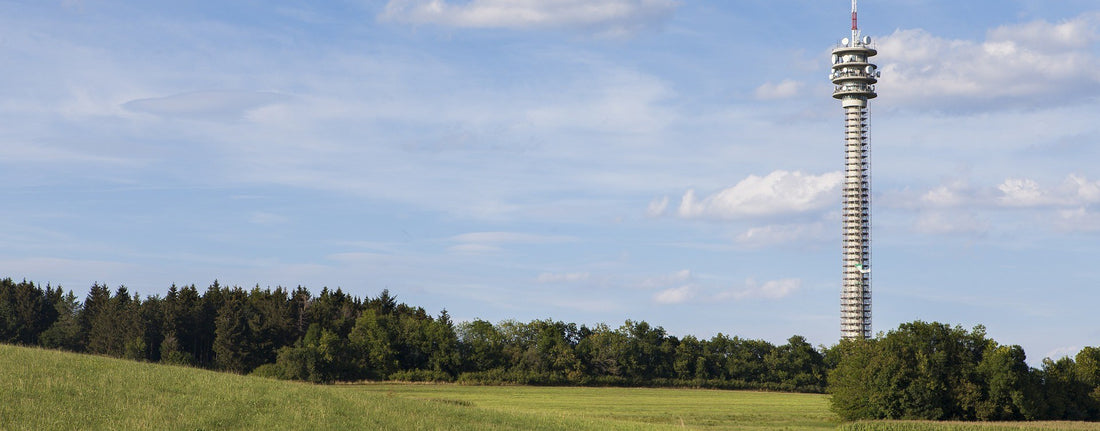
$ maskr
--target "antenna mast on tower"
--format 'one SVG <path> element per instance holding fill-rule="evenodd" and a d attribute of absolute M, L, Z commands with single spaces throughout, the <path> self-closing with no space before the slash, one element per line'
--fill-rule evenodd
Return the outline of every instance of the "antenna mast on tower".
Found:
<path fill-rule="evenodd" d="M 851 13 L 851 18 L 852 24 L 851 28 L 852 32 L 852 40 L 858 40 L 859 38 L 858 22 L 857 17 L 857 0 L 852 0 Z"/>

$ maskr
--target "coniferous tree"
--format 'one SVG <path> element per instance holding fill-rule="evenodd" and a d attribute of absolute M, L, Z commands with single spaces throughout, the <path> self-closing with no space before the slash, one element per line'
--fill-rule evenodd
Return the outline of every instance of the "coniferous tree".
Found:
<path fill-rule="evenodd" d="M 196 317 L 194 348 L 194 356 L 198 365 L 210 367 L 216 366 L 215 362 L 214 343 L 216 338 L 217 320 L 221 309 L 226 305 L 228 289 L 224 289 L 216 279 L 202 295 L 195 313 Z"/>
<path fill-rule="evenodd" d="M 126 351 L 127 344 L 131 332 L 128 313 L 130 309 L 131 298 L 126 286 L 120 286 L 113 296 L 104 286 L 103 290 L 106 294 L 106 300 L 102 300 L 99 292 L 90 293 L 84 309 L 95 309 L 89 319 L 90 327 L 88 331 L 87 347 L 89 352 L 117 357 L 122 357 Z M 92 295 L 96 295 L 93 299 Z"/>
<path fill-rule="evenodd" d="M 11 278 L 0 280 L 0 342 L 30 345 L 37 344 L 39 334 L 51 326 L 58 317 L 58 313 L 50 295 L 51 289 L 47 286 L 45 291 L 32 283 L 25 280 L 19 283 L 13 283 Z"/>
<path fill-rule="evenodd" d="M 110 303 L 111 295 L 110 291 L 106 285 L 100 285 L 98 282 L 93 284 L 86 297 L 82 306 L 82 311 L 80 319 L 81 329 L 81 333 L 84 334 L 85 339 L 82 344 L 90 353 L 102 353 L 92 350 L 91 343 L 92 339 L 101 336 L 93 332 L 93 327 L 102 314 L 107 313 Z"/>
<path fill-rule="evenodd" d="M 39 336 L 39 342 L 43 347 L 76 351 L 83 350 L 84 336 L 80 322 L 82 307 L 74 293 L 70 291 L 66 294 L 61 294 L 62 287 L 58 287 L 55 295 L 57 299 L 55 303 L 55 308 L 58 314 L 58 320 Z"/>
<path fill-rule="evenodd" d="M 298 286 L 291 295 L 289 307 L 292 327 L 292 338 L 296 340 L 305 335 L 311 323 L 308 310 L 312 302 L 311 294 L 308 289 Z"/>
<path fill-rule="evenodd" d="M 260 360 L 261 354 L 256 343 L 255 318 L 256 313 L 242 290 L 234 289 L 227 292 L 226 301 L 219 311 L 216 319 L 215 339 L 213 345 L 216 366 L 220 369 L 238 373 L 246 373 L 262 363 Z"/>
<path fill-rule="evenodd" d="M 161 346 L 165 337 L 164 326 L 164 301 L 157 296 L 151 296 L 140 302 L 138 311 L 139 319 L 135 324 L 137 327 L 137 335 L 142 338 L 142 343 L 145 345 L 141 352 L 145 360 L 154 361 L 160 361 Z M 135 299 L 135 304 L 139 303 Z"/>

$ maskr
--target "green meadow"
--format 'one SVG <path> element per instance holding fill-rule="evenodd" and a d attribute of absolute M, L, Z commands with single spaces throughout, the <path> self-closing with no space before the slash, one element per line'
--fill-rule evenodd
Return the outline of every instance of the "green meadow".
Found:
<path fill-rule="evenodd" d="M 47 350 L 0 345 L 0 430 L 93 429 L 263 429 L 267 430 L 290 429 L 437 429 L 462 430 L 511 429 L 534 430 L 731 429 L 833 429 L 836 424 L 823 395 L 788 394 L 701 390 L 378 384 L 315 385 Z"/>
<path fill-rule="evenodd" d="M 974 430 L 1067 429 L 1100 430 L 1100 424 L 1067 423 L 967 424 L 912 422 L 867 422 L 841 424 L 829 410 L 826 395 L 682 389 L 534 387 L 528 386 L 475 386 L 381 383 L 315 385 L 47 350 L 0 345 L 0 430 L 109 429 L 205 430 L 238 429 L 307 429 L 482 430 L 505 429 L 528 430 L 816 430 L 820 429 L 873 430 Z"/>
<path fill-rule="evenodd" d="M 550 420 L 559 418 L 596 424 L 598 428 L 640 429 L 755 430 L 772 430 L 776 429 L 807 430 L 834 429 L 840 422 L 828 409 L 828 399 L 825 395 L 763 392 L 682 389 L 491 386 L 424 385 L 381 383 L 345 386 L 346 391 L 362 394 L 389 396 L 411 400 L 432 400 L 470 406 L 482 410 Z"/>

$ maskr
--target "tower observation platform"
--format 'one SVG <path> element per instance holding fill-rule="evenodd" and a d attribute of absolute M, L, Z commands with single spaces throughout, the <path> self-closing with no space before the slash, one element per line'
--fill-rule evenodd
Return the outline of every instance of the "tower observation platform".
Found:
<path fill-rule="evenodd" d="M 832 51 L 832 68 L 830 79 L 834 86 L 833 97 L 841 101 L 845 118 L 845 172 L 843 188 L 842 282 L 841 301 L 841 334 L 843 339 L 864 339 L 872 336 L 871 316 L 871 176 L 868 101 L 876 97 L 875 86 L 881 74 L 870 60 L 877 52 L 869 36 L 861 38 L 857 23 L 856 0 L 852 0 L 852 38 L 844 38 Z"/>

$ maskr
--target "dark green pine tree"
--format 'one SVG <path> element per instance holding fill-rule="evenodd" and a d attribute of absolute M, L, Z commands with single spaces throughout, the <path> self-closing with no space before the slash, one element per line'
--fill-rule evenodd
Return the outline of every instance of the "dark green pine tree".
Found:
<path fill-rule="evenodd" d="M 102 353 L 92 349 L 92 340 L 100 335 L 93 332 L 93 327 L 102 314 L 107 313 L 110 304 L 111 294 L 109 288 L 104 284 L 94 283 L 84 301 L 79 321 L 81 326 L 81 332 L 85 338 L 82 344 L 88 352 L 95 353 Z"/>
<path fill-rule="evenodd" d="M 247 373 L 260 364 L 255 360 L 259 355 L 254 344 L 255 336 L 251 321 L 255 312 L 248 302 L 242 291 L 233 289 L 229 298 L 219 311 L 215 324 L 215 337 L 213 345 L 216 366 L 220 369 L 238 373 Z"/>
<path fill-rule="evenodd" d="M 11 278 L 0 280 L 0 342 L 14 343 L 29 345 L 38 344 L 38 335 L 52 325 L 57 318 L 58 314 L 48 294 L 49 287 L 44 291 L 30 282 L 13 283 Z"/>
<path fill-rule="evenodd" d="M 49 294 L 57 299 L 54 302 L 59 319 L 39 336 L 39 343 L 43 347 L 73 351 L 83 351 L 84 334 L 80 322 L 80 318 L 82 311 L 82 306 L 73 292 L 63 293 L 59 286 L 54 292 Z"/>

